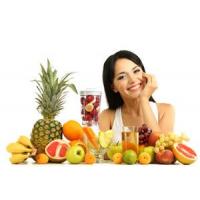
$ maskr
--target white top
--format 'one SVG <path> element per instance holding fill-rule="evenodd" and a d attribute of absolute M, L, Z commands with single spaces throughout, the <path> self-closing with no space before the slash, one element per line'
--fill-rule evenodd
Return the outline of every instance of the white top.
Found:
<path fill-rule="evenodd" d="M 112 129 L 114 133 L 113 143 L 114 142 L 122 141 L 121 140 L 121 135 L 123 124 L 122 116 L 121 111 L 121 107 L 117 108 L 115 112 L 115 116 L 113 124 Z M 157 122 L 158 120 L 158 113 L 157 104 L 153 102 L 149 102 L 152 110 L 155 115 Z"/>

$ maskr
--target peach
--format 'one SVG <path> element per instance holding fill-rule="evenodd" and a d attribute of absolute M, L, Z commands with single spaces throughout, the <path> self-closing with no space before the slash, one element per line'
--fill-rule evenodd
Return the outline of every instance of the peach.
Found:
<path fill-rule="evenodd" d="M 156 141 L 160 138 L 160 133 L 158 132 L 152 132 L 149 137 L 148 144 L 150 146 L 155 146 Z"/>
<path fill-rule="evenodd" d="M 156 161 L 161 164 L 172 164 L 174 161 L 174 155 L 172 151 L 168 149 L 161 151 L 157 153 L 156 154 Z"/>

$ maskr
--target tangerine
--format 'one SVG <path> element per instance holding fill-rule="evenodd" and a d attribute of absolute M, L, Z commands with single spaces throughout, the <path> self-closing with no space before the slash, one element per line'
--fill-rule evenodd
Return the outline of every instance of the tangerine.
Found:
<path fill-rule="evenodd" d="M 151 161 L 151 157 L 149 153 L 145 152 L 141 152 L 139 155 L 138 160 L 140 164 L 149 164 Z"/>
<path fill-rule="evenodd" d="M 84 132 L 81 126 L 77 121 L 73 120 L 68 120 L 70 121 L 65 122 L 63 126 L 63 135 L 69 140 L 82 140 L 83 138 Z"/>
<path fill-rule="evenodd" d="M 85 161 L 84 159 L 85 164 L 92 164 L 96 163 L 96 157 L 92 154 L 93 153 L 87 152 L 85 156 Z"/>
<path fill-rule="evenodd" d="M 122 153 L 118 153 L 120 152 L 116 153 L 115 153 L 112 158 L 113 162 L 116 164 L 121 164 L 123 160 L 123 157 Z"/>
<path fill-rule="evenodd" d="M 49 157 L 44 153 L 40 153 L 36 155 L 36 159 L 35 157 L 37 163 L 40 164 L 44 164 L 48 163 L 49 159 Z"/>

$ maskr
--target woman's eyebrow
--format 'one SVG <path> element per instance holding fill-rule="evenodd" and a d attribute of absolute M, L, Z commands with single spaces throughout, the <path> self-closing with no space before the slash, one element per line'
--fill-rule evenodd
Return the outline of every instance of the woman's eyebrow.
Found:
<path fill-rule="evenodd" d="M 123 71 L 117 74 L 116 75 L 116 76 L 127 73 Z M 132 71 L 138 67 L 140 66 L 134 66 L 132 69 Z"/>

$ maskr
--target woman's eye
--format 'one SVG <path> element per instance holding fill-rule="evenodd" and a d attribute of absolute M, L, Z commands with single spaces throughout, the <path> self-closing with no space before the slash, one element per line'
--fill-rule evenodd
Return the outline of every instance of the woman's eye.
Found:
<path fill-rule="evenodd" d="M 140 72 L 140 69 L 136 69 L 135 71 L 134 69 L 134 73 L 136 73 Z"/>
<path fill-rule="evenodd" d="M 118 77 L 117 80 L 121 80 L 125 78 L 127 76 L 124 75 L 122 75 Z"/>

